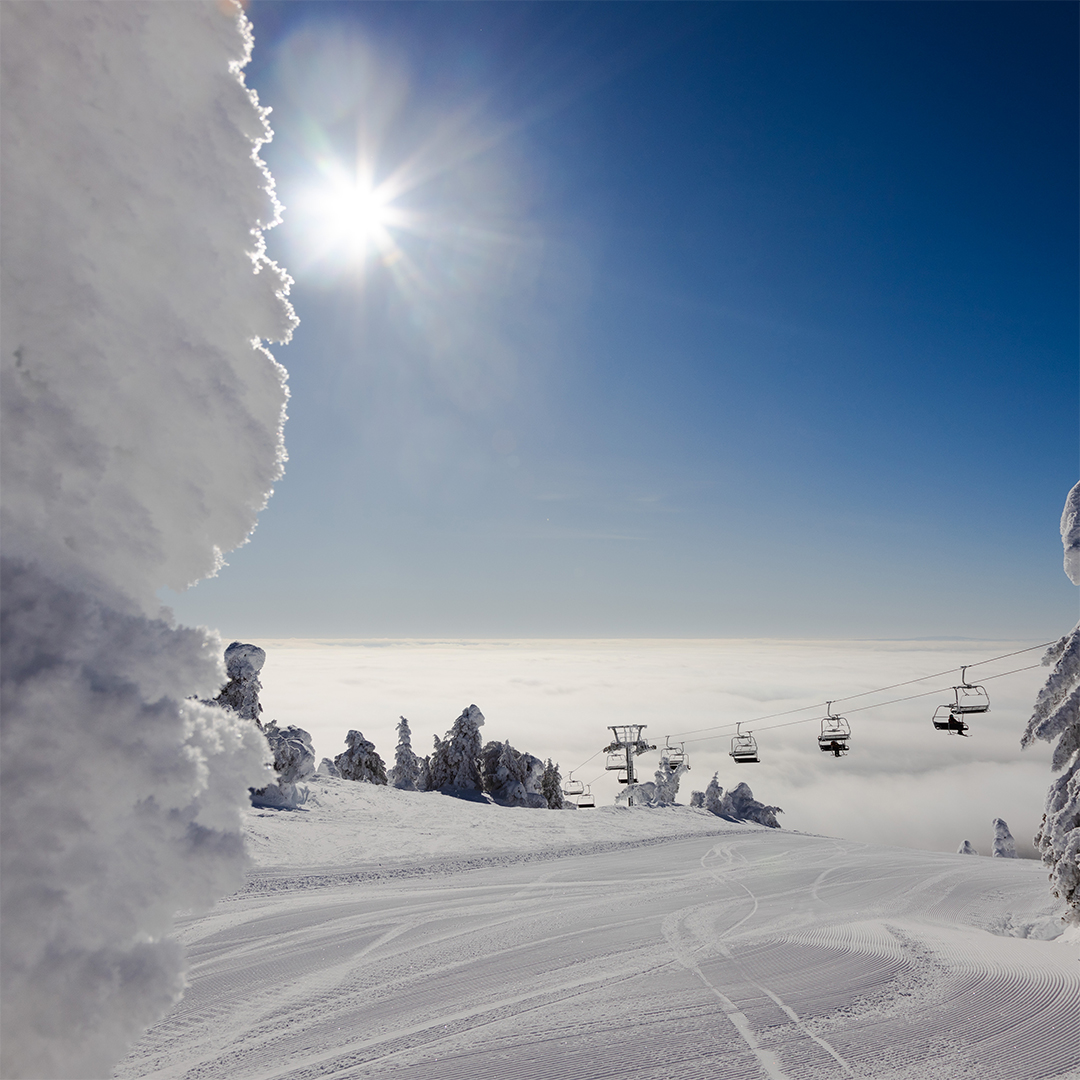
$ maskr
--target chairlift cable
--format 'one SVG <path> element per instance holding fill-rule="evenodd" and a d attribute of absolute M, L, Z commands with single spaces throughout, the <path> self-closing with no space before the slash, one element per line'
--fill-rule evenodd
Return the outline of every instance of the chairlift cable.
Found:
<path fill-rule="evenodd" d="M 899 698 L 858 707 L 844 711 L 849 714 L 870 710 L 894 704 L 944 693 L 952 689 L 952 687 L 945 687 Z M 758 729 L 769 731 L 805 723 L 815 722 L 820 718 L 816 716 L 810 716 Z M 816 709 L 818 705 L 811 705 L 795 710 L 791 710 L 787 713 L 780 713 L 739 722 L 756 724 L 760 721 L 811 709 Z M 983 681 L 989 681 L 1021 672 L 1039 668 L 1042 664 L 1036 664 L 985 677 Z M 686 741 L 695 742 L 708 741 L 729 737 L 730 729 L 733 725 L 729 724 L 721 734 Z M 719 730 L 715 729 L 700 729 L 701 730 Z"/>
<path fill-rule="evenodd" d="M 832 700 L 832 705 L 841 702 L 855 700 L 861 697 L 884 692 L 888 690 L 945 676 L 963 668 L 957 667 L 933 674 Z M 778 718 L 827 706 L 825 702 L 820 702 L 754 718 L 741 722 L 755 724 L 765 720 Z M 1046 648 L 1056 642 L 1050 641 L 962 666 L 971 668 L 1039 649 Z M 726 724 L 674 733 L 669 737 L 676 738 L 712 731 L 730 731 L 732 724 Z M 770 730 L 816 719 L 816 717 L 810 717 L 780 725 L 775 725 L 765 730 Z M 1031 668 L 1022 668 L 999 675 L 986 677 L 985 681 Z M 870 705 L 844 711 L 851 712 L 863 711 L 879 706 Z M 944 691 L 934 690 L 912 697 L 930 696 Z M 708 740 L 696 739 L 690 741 L 699 742 Z M 911 698 L 903 698 L 896 701 L 911 700 Z M 894 702 L 888 702 L 880 704 L 890 704 Z M 1042 666 L 1037 664 L 1030 667 Z"/>

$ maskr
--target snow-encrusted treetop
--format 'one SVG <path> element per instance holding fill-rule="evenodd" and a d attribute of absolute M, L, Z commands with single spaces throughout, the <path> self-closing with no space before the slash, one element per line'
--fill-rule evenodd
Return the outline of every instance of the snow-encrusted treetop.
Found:
<path fill-rule="evenodd" d="M 256 675 L 263 669 L 267 653 L 261 648 L 252 644 L 234 641 L 226 649 L 224 655 L 227 673 L 231 679 L 246 679 Z"/>
<path fill-rule="evenodd" d="M 1064 549 L 1064 568 L 1067 575 L 1074 584 L 1080 585 L 1080 481 L 1070 491 L 1063 510 L 1060 526 L 1061 536 Z"/>

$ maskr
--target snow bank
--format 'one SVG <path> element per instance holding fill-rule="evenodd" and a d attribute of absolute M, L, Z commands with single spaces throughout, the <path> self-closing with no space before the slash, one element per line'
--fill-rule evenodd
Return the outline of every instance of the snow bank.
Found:
<path fill-rule="evenodd" d="M 2 313 L 0 450 L 2 454 L 2 863 L 2 1074 L 6 1077 L 104 1077 L 130 1040 L 183 990 L 183 959 L 167 936 L 178 908 L 201 909 L 240 883 L 243 861 L 239 816 L 250 788 L 266 784 L 267 747 L 255 724 L 194 698 L 214 696 L 225 682 L 217 637 L 163 622 L 154 593 L 164 584 L 179 589 L 220 567 L 222 552 L 243 543 L 283 466 L 284 372 L 258 341 L 287 339 L 295 320 L 285 298 L 289 279 L 264 256 L 259 228 L 275 223 L 278 208 L 256 148 L 269 137 L 264 115 L 239 78 L 252 42 L 240 11 L 217 3 L 40 3 L 2 5 Z"/>

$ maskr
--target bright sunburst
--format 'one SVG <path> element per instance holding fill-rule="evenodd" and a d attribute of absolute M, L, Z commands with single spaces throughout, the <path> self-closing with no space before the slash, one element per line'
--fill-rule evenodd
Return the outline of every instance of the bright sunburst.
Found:
<path fill-rule="evenodd" d="M 362 169 L 351 175 L 338 167 L 324 167 L 321 178 L 303 192 L 298 207 L 310 247 L 322 258 L 330 257 L 354 265 L 360 265 L 373 256 L 385 258 L 397 250 L 392 231 L 405 223 L 405 215 L 394 203 L 394 193 L 387 184 L 375 184 L 372 177 Z"/>

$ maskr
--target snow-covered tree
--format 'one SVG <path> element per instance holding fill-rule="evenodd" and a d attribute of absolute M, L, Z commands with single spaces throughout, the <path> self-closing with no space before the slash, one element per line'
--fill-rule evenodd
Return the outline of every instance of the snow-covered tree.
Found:
<path fill-rule="evenodd" d="M 549 758 L 545 765 L 543 776 L 541 782 L 541 792 L 544 796 L 550 809 L 565 809 L 562 780 L 559 765 Z"/>
<path fill-rule="evenodd" d="M 398 741 L 395 752 L 395 765 L 389 770 L 388 779 L 391 786 L 403 790 L 424 790 L 422 783 L 422 762 L 413 751 L 411 745 L 411 732 L 407 719 L 401 715 L 397 729 Z"/>
<path fill-rule="evenodd" d="M 723 790 L 718 781 L 718 773 L 716 773 L 707 786 L 704 796 L 704 808 L 710 812 L 719 815 L 722 813 L 722 800 Z"/>
<path fill-rule="evenodd" d="M 539 808 L 548 808 L 548 802 L 541 790 L 544 771 L 544 763 L 535 756 L 517 751 L 509 742 L 498 742 L 492 741 L 484 746 L 481 755 L 483 789 L 492 795 L 496 801 L 505 805 Z"/>
<path fill-rule="evenodd" d="M 691 791 L 690 806 L 693 808 L 704 808 L 705 804 L 705 793 L 701 791 Z"/>
<path fill-rule="evenodd" d="M 777 806 L 769 806 L 757 801 L 748 785 L 744 781 L 723 794 L 721 815 L 744 821 L 753 821 L 771 828 L 781 828 L 775 814 L 784 812 Z"/>
<path fill-rule="evenodd" d="M 1041 662 L 1055 666 L 1038 696 L 1021 743 L 1025 748 L 1037 740 L 1056 741 L 1050 768 L 1061 774 L 1053 780 L 1048 793 L 1043 821 L 1034 841 L 1049 872 L 1052 893 L 1065 901 L 1068 907 L 1067 919 L 1080 924 L 1080 627 L 1080 623 L 1048 650 Z M 1065 571 L 1074 584 L 1080 584 L 1080 486 L 1079 482 L 1069 493 L 1061 519 Z"/>
<path fill-rule="evenodd" d="M 215 703 L 229 708 L 242 718 L 252 720 L 261 727 L 260 716 L 263 710 L 258 695 L 262 687 L 258 676 L 265 662 L 266 655 L 263 649 L 255 645 L 233 641 L 226 649 L 224 656 L 229 680 L 215 699 Z"/>
<path fill-rule="evenodd" d="M 771 828 L 780 828 L 776 815 L 783 812 L 780 807 L 766 805 L 756 800 L 747 783 L 739 783 L 735 788 L 725 792 L 718 783 L 718 774 L 714 774 L 704 794 L 704 807 L 713 813 L 730 820 L 755 822 Z"/>
<path fill-rule="evenodd" d="M 361 732 L 351 729 L 346 736 L 346 750 L 335 757 L 334 762 L 343 779 L 382 785 L 387 785 L 387 776 L 384 762 L 376 751 L 373 743 L 365 739 Z"/>
<path fill-rule="evenodd" d="M 992 857 L 999 858 L 1016 858 L 1015 841 L 1006 822 L 1000 818 L 995 818 L 993 822 L 994 834 L 992 845 Z"/>
<path fill-rule="evenodd" d="M 965 838 L 957 850 L 957 854 L 964 855 L 973 855 L 977 856 L 978 852 L 970 842 L 970 841 Z"/>
<path fill-rule="evenodd" d="M 321 761 L 317 771 L 317 775 L 327 778 L 336 779 L 342 779 L 340 771 L 332 759 L 328 757 L 324 757 Z"/>
<path fill-rule="evenodd" d="M 474 703 L 463 710 L 444 739 L 435 738 L 434 750 L 429 759 L 428 790 L 439 790 L 450 788 L 479 791 L 484 788 L 480 769 L 481 743 L 479 729 L 484 723 L 483 714 Z"/>
<path fill-rule="evenodd" d="M 666 756 L 663 756 L 654 777 L 655 787 L 652 805 L 661 806 L 674 804 L 677 796 L 681 778 L 688 770 L 688 766 L 684 763 L 680 763 L 673 771 Z"/>
<path fill-rule="evenodd" d="M 277 782 L 259 790 L 251 790 L 252 805 L 282 808 L 293 808 L 307 802 L 308 790 L 297 786 L 298 782 L 315 774 L 313 745 L 310 734 L 299 727 L 291 726 L 281 729 L 272 721 L 262 729 L 274 757 L 274 768 L 277 775 Z"/>

